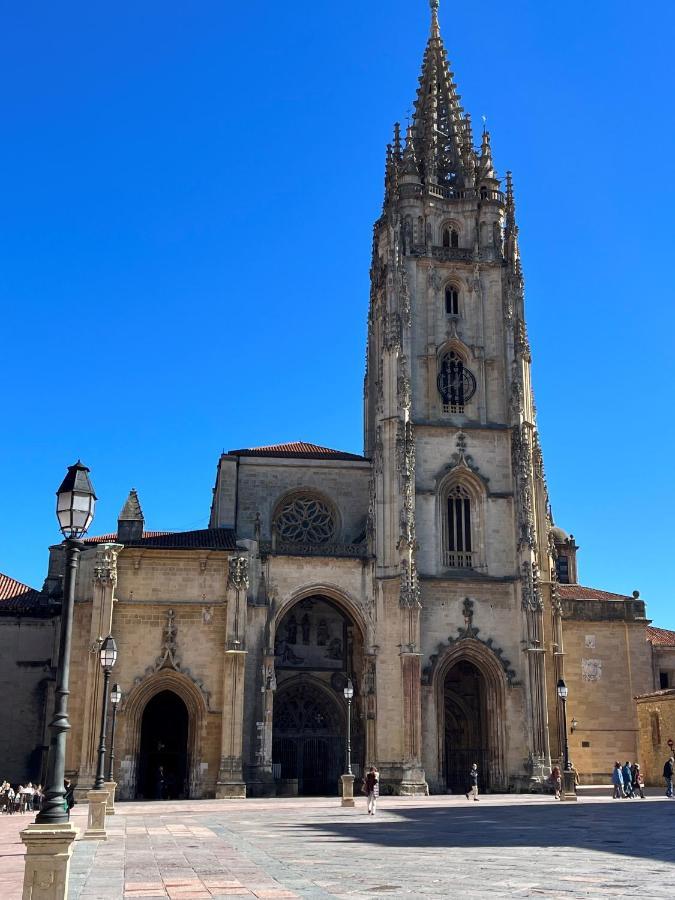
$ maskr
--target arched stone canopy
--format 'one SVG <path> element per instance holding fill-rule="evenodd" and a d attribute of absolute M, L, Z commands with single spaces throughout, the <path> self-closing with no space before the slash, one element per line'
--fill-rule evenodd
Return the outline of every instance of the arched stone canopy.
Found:
<path fill-rule="evenodd" d="M 291 608 L 305 599 L 315 596 L 322 596 L 336 605 L 341 611 L 358 629 L 362 640 L 367 643 L 370 630 L 363 605 L 343 589 L 333 584 L 327 583 L 316 583 L 304 587 L 296 591 L 278 605 L 275 611 L 274 626 L 275 631 L 286 614 Z"/>

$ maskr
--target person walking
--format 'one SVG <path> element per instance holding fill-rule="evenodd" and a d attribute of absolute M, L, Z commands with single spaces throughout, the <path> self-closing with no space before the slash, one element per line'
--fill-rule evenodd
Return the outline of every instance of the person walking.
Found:
<path fill-rule="evenodd" d="M 478 801 L 478 768 L 476 763 L 473 763 L 469 774 L 470 782 L 470 787 L 466 794 L 466 799 L 469 800 L 470 793 L 472 795 L 474 801 Z"/>
<path fill-rule="evenodd" d="M 622 773 L 624 785 L 624 796 L 631 799 L 633 796 L 632 771 L 630 762 L 627 760 L 622 768 Z"/>
<path fill-rule="evenodd" d="M 559 766 L 554 766 L 549 777 L 549 781 L 553 787 L 555 798 L 559 800 L 561 797 L 562 783 L 561 772 Z"/>
<path fill-rule="evenodd" d="M 368 815 L 375 816 L 376 810 L 377 800 L 379 796 L 379 773 L 375 766 L 371 766 L 366 776 L 365 783 L 365 790 L 367 797 L 367 811 Z"/>
<path fill-rule="evenodd" d="M 69 779 L 64 779 L 64 785 L 65 793 L 64 800 L 65 808 L 68 815 L 68 821 L 70 818 L 70 814 L 73 807 L 76 803 L 74 796 L 74 787 Z"/>
<path fill-rule="evenodd" d="M 639 796 L 643 799 L 645 799 L 644 786 L 644 777 L 640 769 L 640 764 L 634 763 L 632 772 L 633 796 L 637 796 L 636 791 L 639 792 Z"/>
<path fill-rule="evenodd" d="M 673 779 L 675 758 L 671 756 L 664 765 L 663 772 L 666 788 L 666 796 L 670 798 L 673 796 Z"/>
<path fill-rule="evenodd" d="M 612 774 L 613 790 L 613 799 L 619 799 L 624 796 L 623 787 L 623 776 L 620 762 L 616 760 Z"/>

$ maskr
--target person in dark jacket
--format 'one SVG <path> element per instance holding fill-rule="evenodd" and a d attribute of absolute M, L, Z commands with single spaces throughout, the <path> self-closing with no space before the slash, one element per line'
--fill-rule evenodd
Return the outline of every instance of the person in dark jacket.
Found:
<path fill-rule="evenodd" d="M 628 798 L 633 798 L 632 770 L 631 765 L 627 760 L 622 768 L 623 783 L 624 795 Z"/>
<path fill-rule="evenodd" d="M 666 762 L 664 766 L 663 772 L 666 788 L 666 797 L 673 797 L 673 776 L 675 759 L 671 756 Z"/>
<path fill-rule="evenodd" d="M 74 787 L 69 779 L 64 779 L 64 788 L 65 792 L 64 801 L 66 811 L 68 815 L 68 819 L 70 819 L 70 813 L 73 807 L 76 803 L 74 796 Z"/>
<path fill-rule="evenodd" d="M 473 763 L 469 774 L 470 782 L 470 787 L 466 794 L 466 799 L 469 800 L 469 795 L 472 795 L 474 801 L 478 801 L 478 768 L 476 763 Z"/>
<path fill-rule="evenodd" d="M 368 815 L 375 815 L 377 800 L 379 796 L 379 775 L 378 770 L 374 767 L 370 767 L 365 779 L 365 792 L 367 796 L 367 809 Z"/>
<path fill-rule="evenodd" d="M 640 765 L 634 762 L 632 769 L 633 796 L 637 796 L 637 792 L 643 800 L 645 799 L 644 786 L 644 777 L 640 769 Z"/>

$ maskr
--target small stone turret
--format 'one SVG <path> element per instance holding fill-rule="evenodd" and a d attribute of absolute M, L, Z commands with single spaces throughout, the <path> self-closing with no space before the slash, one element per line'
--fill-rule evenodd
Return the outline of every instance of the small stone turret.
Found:
<path fill-rule="evenodd" d="M 136 490 L 132 488 L 120 512 L 118 519 L 117 539 L 120 543 L 125 544 L 131 541 L 139 540 L 142 538 L 144 527 L 144 517 Z"/>

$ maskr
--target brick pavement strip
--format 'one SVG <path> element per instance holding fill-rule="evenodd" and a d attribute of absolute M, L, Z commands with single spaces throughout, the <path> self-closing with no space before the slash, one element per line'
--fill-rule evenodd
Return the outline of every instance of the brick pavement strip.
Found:
<path fill-rule="evenodd" d="M 593 900 L 640 897 L 672 898 L 675 866 L 669 840 L 675 803 L 658 797 L 643 801 L 617 801 L 585 795 L 578 804 L 560 804 L 544 796 L 484 796 L 479 806 L 455 797 L 383 798 L 375 820 L 365 815 L 362 801 L 354 810 L 342 809 L 334 799 L 306 800 L 188 801 L 184 803 L 119 803 L 105 843 L 76 841 L 72 862 L 69 900 L 125 900 L 129 898 L 176 900 L 243 897 L 276 900 L 413 896 L 441 898 L 461 893 L 462 900 L 478 898 L 557 898 Z M 20 900 L 24 850 L 18 832 L 32 820 L 27 816 L 0 817 L 0 897 L 4 900 Z M 74 823 L 83 830 L 87 807 L 77 806 Z"/>

